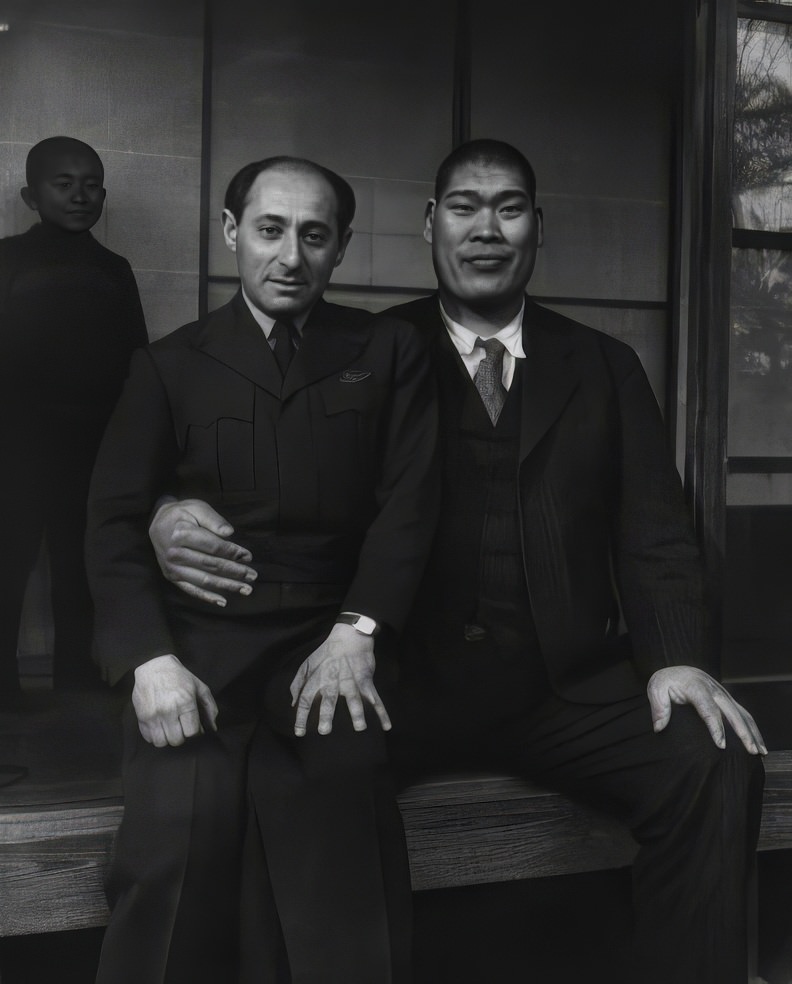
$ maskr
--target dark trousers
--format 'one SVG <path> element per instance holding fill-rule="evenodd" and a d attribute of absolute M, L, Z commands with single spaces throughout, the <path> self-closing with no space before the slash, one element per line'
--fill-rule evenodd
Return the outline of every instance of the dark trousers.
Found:
<path fill-rule="evenodd" d="M 21 612 L 28 579 L 37 559 L 43 535 L 46 539 L 50 567 L 51 595 L 55 637 L 53 658 L 55 687 L 61 688 L 99 682 L 99 672 L 91 661 L 92 605 L 83 559 L 88 487 L 95 453 L 94 440 L 75 447 L 73 440 L 65 444 L 26 448 L 12 466 L 0 494 L 0 507 L 10 519 L 4 534 L 4 560 L 0 574 L 0 687 L 0 700 L 19 691 L 16 657 Z M 34 459 L 31 454 L 35 449 L 40 453 Z"/>
<path fill-rule="evenodd" d="M 369 719 L 368 731 L 356 734 L 343 718 L 347 708 L 340 702 L 332 736 L 309 735 L 297 742 L 287 741 L 265 724 L 259 726 L 250 748 L 249 768 L 252 821 L 248 827 L 244 853 L 242 896 L 242 984 L 397 984 L 407 984 L 411 978 L 411 887 L 402 823 L 387 762 L 383 734 L 376 719 Z M 288 960 L 279 959 L 272 947 L 276 940 L 262 932 L 276 911 Z"/>
<path fill-rule="evenodd" d="M 376 984 L 402 980 L 399 968 L 409 966 L 410 912 L 409 874 L 404 849 L 382 854 L 379 844 L 403 838 L 380 728 L 354 733 L 341 701 L 332 735 L 295 738 L 289 684 L 300 663 L 327 635 L 335 613 L 321 612 L 309 617 L 254 619 L 236 625 L 224 645 L 259 652 L 250 671 L 216 694 L 221 708 L 217 734 L 206 733 L 176 748 L 155 748 L 141 739 L 133 711 L 127 715 L 124 772 L 125 810 L 108 883 L 111 914 L 101 958 L 97 984 L 224 984 L 291 981 L 295 984 Z M 215 620 L 197 617 L 190 631 L 178 630 L 184 652 L 207 646 L 222 660 L 223 650 Z"/>
<path fill-rule="evenodd" d="M 627 984 L 744 984 L 747 976 L 747 894 L 758 833 L 764 775 L 760 758 L 749 755 L 730 730 L 725 751 L 717 748 L 693 708 L 675 705 L 669 726 L 660 734 L 653 733 L 648 702 L 644 695 L 606 705 L 573 704 L 551 693 L 536 664 L 481 657 L 472 650 L 405 680 L 402 688 L 392 694 L 389 706 L 394 725 L 390 738 L 391 757 L 404 783 L 427 771 L 492 768 L 515 772 L 595 806 L 625 822 L 640 847 L 633 869 L 634 905 L 633 967 Z"/>

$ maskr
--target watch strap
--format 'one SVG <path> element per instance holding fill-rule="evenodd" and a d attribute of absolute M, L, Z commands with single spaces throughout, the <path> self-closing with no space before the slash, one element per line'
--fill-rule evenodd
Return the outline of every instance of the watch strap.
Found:
<path fill-rule="evenodd" d="M 378 634 L 380 628 L 376 620 L 368 616 L 352 612 L 342 612 L 335 619 L 336 623 L 349 624 L 363 635 L 372 636 Z"/>

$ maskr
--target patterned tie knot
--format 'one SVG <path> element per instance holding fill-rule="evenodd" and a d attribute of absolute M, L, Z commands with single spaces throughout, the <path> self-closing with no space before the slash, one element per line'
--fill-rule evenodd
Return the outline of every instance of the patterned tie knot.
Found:
<path fill-rule="evenodd" d="M 496 354 L 505 348 L 502 342 L 496 338 L 482 339 L 481 337 L 477 337 L 475 344 L 478 347 L 483 348 L 488 355 Z"/>
<path fill-rule="evenodd" d="M 277 320 L 271 330 L 269 338 L 274 344 L 273 351 L 282 376 L 286 376 L 286 372 L 294 354 L 295 350 L 299 343 L 299 335 L 295 326 L 291 322 Z"/>
<path fill-rule="evenodd" d="M 474 346 L 483 348 L 485 352 L 485 357 L 479 364 L 474 377 L 474 382 L 493 424 L 497 423 L 506 395 L 506 390 L 502 381 L 505 347 L 499 340 L 492 338 L 485 340 L 477 338 Z"/>
<path fill-rule="evenodd" d="M 503 357 L 505 353 L 505 347 L 502 342 L 495 338 L 483 339 L 477 336 L 475 347 L 484 349 L 485 353 L 485 360 L 498 361 L 502 363 Z"/>

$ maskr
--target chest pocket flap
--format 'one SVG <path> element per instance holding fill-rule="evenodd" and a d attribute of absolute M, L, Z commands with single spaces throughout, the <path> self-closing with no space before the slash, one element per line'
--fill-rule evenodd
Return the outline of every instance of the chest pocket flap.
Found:
<path fill-rule="evenodd" d="M 351 410 L 362 412 L 370 411 L 378 402 L 380 389 L 377 385 L 374 374 L 365 370 L 352 370 L 344 370 L 342 373 L 322 382 L 319 387 L 326 414 L 331 415 Z"/>

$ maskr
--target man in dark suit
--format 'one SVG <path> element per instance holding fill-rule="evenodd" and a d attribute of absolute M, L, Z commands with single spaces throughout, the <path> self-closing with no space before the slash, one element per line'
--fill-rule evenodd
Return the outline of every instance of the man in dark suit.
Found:
<path fill-rule="evenodd" d="M 125 809 L 109 883 L 112 908 L 98 979 L 107 982 L 276 980 L 282 932 L 293 982 L 376 984 L 406 979 L 409 956 L 409 874 L 406 863 L 380 859 L 380 838 L 402 835 L 387 769 L 383 730 L 391 726 L 374 682 L 374 635 L 384 642 L 404 624 L 424 567 L 436 516 L 436 402 L 433 376 L 418 332 L 405 323 L 326 303 L 320 298 L 348 243 L 355 204 L 351 187 L 333 172 L 306 160 L 273 158 L 243 167 L 228 187 L 224 217 L 225 242 L 236 255 L 242 288 L 230 304 L 138 352 L 99 453 L 91 488 L 87 556 L 97 614 L 95 647 L 110 682 L 133 681 L 124 766 Z M 181 497 L 200 496 L 234 522 L 237 537 L 255 557 L 249 581 L 229 602 L 206 608 L 162 579 L 146 533 L 151 513 L 163 489 Z M 236 954 L 241 892 L 257 902 L 240 970 Z M 249 802 L 247 883 L 240 890 L 242 831 Z M 344 697 L 349 713 L 334 714 L 337 698 Z M 316 702 L 319 715 L 307 729 Z"/>
<path fill-rule="evenodd" d="M 705 670 L 706 648 L 701 562 L 651 389 L 635 353 L 623 343 L 540 307 L 524 296 L 542 238 L 542 215 L 536 206 L 532 166 L 514 147 L 495 141 L 472 141 L 442 163 L 424 224 L 439 282 L 438 294 L 394 309 L 422 331 L 430 346 L 440 388 L 440 432 L 443 481 L 441 516 L 425 578 L 406 629 L 399 685 L 389 696 L 391 761 L 404 774 L 452 765 L 505 767 L 593 803 L 626 821 L 641 847 L 634 868 L 635 933 L 630 984 L 743 984 L 747 973 L 745 894 L 761 804 L 764 744 L 753 720 Z M 151 528 L 166 574 L 199 598 L 232 591 L 247 569 L 247 559 L 219 530 L 220 517 L 193 505 L 192 511 L 161 513 Z M 611 979 L 614 968 L 602 968 L 595 979 Z"/>

